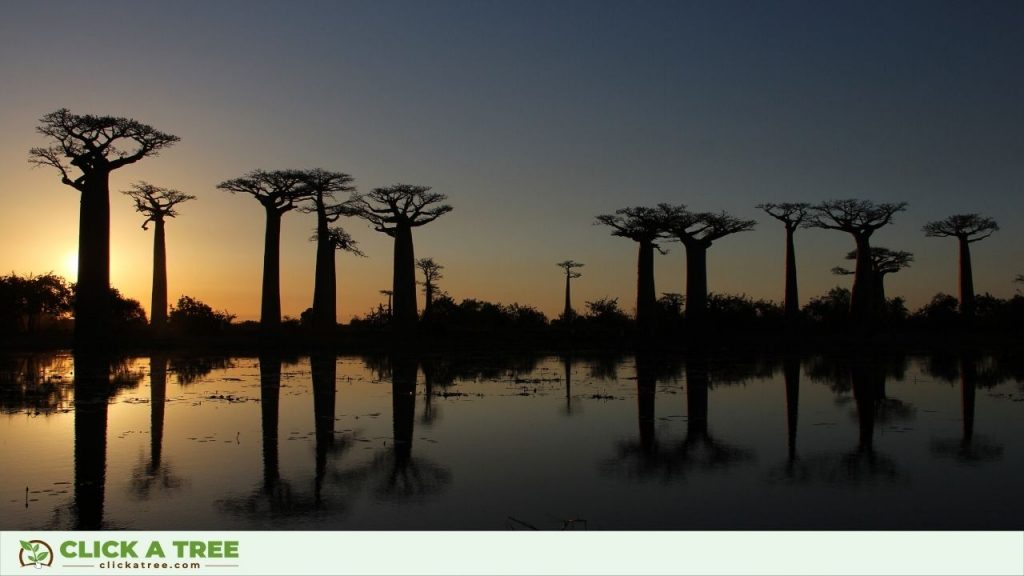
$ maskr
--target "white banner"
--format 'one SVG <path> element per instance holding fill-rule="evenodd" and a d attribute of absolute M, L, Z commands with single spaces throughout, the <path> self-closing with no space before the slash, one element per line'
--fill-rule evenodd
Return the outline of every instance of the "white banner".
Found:
<path fill-rule="evenodd" d="M 180 532 L 146 531 L 130 532 L 0 531 L 0 574 L 16 576 L 120 574 L 235 575 L 501 575 L 754 574 L 953 574 L 1024 575 L 1024 532 L 568 532 L 552 533 L 530 532 Z"/>

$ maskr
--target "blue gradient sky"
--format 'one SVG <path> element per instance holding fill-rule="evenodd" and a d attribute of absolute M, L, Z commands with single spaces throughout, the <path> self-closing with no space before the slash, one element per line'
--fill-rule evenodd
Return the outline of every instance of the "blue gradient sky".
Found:
<path fill-rule="evenodd" d="M 60 184 L 54 172 L 29 167 L 26 150 L 45 141 L 33 132 L 39 116 L 54 110 L 130 116 L 183 138 L 163 154 L 115 173 L 115 191 L 141 179 L 198 195 L 168 227 L 171 297 L 186 293 L 247 318 L 257 317 L 262 256 L 262 210 L 255 201 L 215 190 L 216 183 L 254 169 L 319 167 L 350 172 L 362 190 L 399 182 L 429 185 L 448 195 L 457 210 L 416 233 L 417 256 L 432 256 L 447 267 L 442 285 L 453 296 L 532 304 L 553 315 L 560 311 L 562 278 L 554 263 L 571 257 L 588 264 L 574 288 L 576 304 L 609 294 L 632 310 L 635 296 L 635 245 L 593 225 L 594 215 L 631 205 L 671 202 L 759 219 L 758 230 L 720 240 L 709 255 L 711 290 L 781 299 L 782 226 L 753 208 L 759 202 L 808 201 L 847 197 L 910 202 L 909 210 L 876 236 L 875 244 L 914 252 L 915 266 L 887 279 L 887 291 L 918 307 L 938 291 L 956 292 L 954 241 L 923 238 L 921 225 L 959 211 L 995 216 L 1003 230 L 974 247 L 976 288 L 1004 297 L 1014 293 L 1013 276 L 1024 271 L 1024 2 L 468 2 L 4 2 L 0 22 L 0 231 L 2 271 L 64 273 L 77 238 L 77 192 Z M 345 222 L 370 258 L 338 257 L 340 320 L 365 313 L 390 285 L 390 240 L 357 221 Z M 113 283 L 148 307 L 152 238 L 126 198 L 113 197 Z M 311 216 L 291 212 L 283 220 L 283 311 L 296 317 L 312 300 Z M 829 274 L 853 244 L 841 232 L 800 231 L 797 246 L 802 300 L 851 281 Z M 669 244 L 670 254 L 656 259 L 658 292 L 683 292 L 683 250 Z"/>

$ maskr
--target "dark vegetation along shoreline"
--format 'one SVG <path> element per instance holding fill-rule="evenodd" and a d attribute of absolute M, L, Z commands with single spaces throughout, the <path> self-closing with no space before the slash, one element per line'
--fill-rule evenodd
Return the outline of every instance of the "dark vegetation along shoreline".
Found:
<path fill-rule="evenodd" d="M 29 151 L 30 163 L 58 170 L 61 182 L 80 193 L 78 281 L 73 284 L 55 275 L 0 277 L 0 346 L 8 350 L 74 348 L 76 352 L 146 350 L 268 350 L 357 352 L 379 350 L 438 352 L 468 350 L 638 350 L 699 351 L 731 348 L 794 351 L 872 347 L 911 349 L 950 346 L 1020 348 L 1024 313 L 1024 294 L 1004 299 L 974 292 L 970 246 L 1000 229 L 994 219 L 976 214 L 956 214 L 923 226 L 925 236 L 956 238 L 959 257 L 959 296 L 939 294 L 917 311 L 908 311 L 902 298 L 886 296 L 883 279 L 912 265 L 911 253 L 870 245 L 873 233 L 891 224 L 908 204 L 845 199 L 808 203 L 765 203 L 757 207 L 785 227 L 785 282 L 782 303 L 710 292 L 706 270 L 713 243 L 726 236 L 751 230 L 758 224 L 723 212 L 699 212 L 679 203 L 629 207 L 595 217 L 615 235 L 637 243 L 635 314 L 627 314 L 616 297 L 589 301 L 580 313 L 572 306 L 571 283 L 582 276 L 583 263 L 568 260 L 556 264 L 565 271 L 565 306 L 560 316 L 552 320 L 532 306 L 497 304 L 469 298 L 457 303 L 439 287 L 444 266 L 430 258 L 415 259 L 412 231 L 453 211 L 445 196 L 424 185 L 397 184 L 357 194 L 351 175 L 323 170 L 255 170 L 215 186 L 223 192 L 255 198 L 267 211 L 260 322 L 234 322 L 235 317 L 188 296 L 168 302 L 165 225 L 194 196 L 141 181 L 125 192 L 144 217 L 143 228 L 154 225 L 153 292 L 149 319 L 139 302 L 125 297 L 110 285 L 110 174 L 177 143 L 179 138 L 128 118 L 73 114 L 65 108 L 41 117 L 37 130 L 49 144 Z M 387 303 L 344 326 L 337 324 L 337 250 L 362 255 L 355 240 L 337 222 L 343 218 L 358 218 L 394 240 L 393 280 Z M 316 214 L 316 261 L 313 304 L 297 319 L 282 317 L 280 289 L 280 234 L 282 217 L 292 210 Z M 855 248 L 846 255 L 855 269 L 835 268 L 833 274 L 853 276 L 852 289 L 836 288 L 799 306 L 795 233 L 804 228 L 835 230 L 849 235 Z M 653 254 L 666 242 L 680 242 L 686 252 L 686 294 L 656 292 Z M 417 308 L 417 283 L 423 287 L 426 309 Z"/>

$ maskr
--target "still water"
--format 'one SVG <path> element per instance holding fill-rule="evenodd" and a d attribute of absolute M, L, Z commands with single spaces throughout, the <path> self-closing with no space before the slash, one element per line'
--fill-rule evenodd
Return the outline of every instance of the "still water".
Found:
<path fill-rule="evenodd" d="M 773 357 L 389 357 L 323 356 L 78 358 L 53 353 L 0 356 L 0 529 L 472 529 L 1014 529 L 1024 529 L 1024 381 L 1015 361 L 978 353 L 925 356 Z"/>

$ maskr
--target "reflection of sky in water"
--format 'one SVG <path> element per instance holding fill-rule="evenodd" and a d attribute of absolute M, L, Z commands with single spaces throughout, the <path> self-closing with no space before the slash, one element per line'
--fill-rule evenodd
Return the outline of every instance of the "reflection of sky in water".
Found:
<path fill-rule="evenodd" d="M 556 357 L 500 365 L 483 359 L 472 363 L 433 358 L 419 364 L 414 398 L 392 403 L 392 375 L 405 373 L 389 360 L 341 357 L 336 361 L 334 419 L 316 424 L 310 359 L 283 359 L 278 392 L 277 443 L 264 446 L 264 402 L 258 358 L 187 362 L 180 358 L 169 359 L 161 441 L 154 443 L 149 357 L 118 363 L 119 385 L 108 407 L 103 526 L 148 529 L 304 528 L 309 529 L 505 529 L 511 518 L 539 528 L 560 528 L 567 519 L 584 518 L 589 528 L 655 529 L 768 528 L 1020 528 L 1024 502 L 1017 489 L 1024 480 L 1024 390 L 1018 382 L 995 377 L 991 358 L 977 362 L 973 430 L 963 426 L 964 397 L 958 366 L 921 358 L 880 364 L 859 372 L 832 358 L 805 359 L 800 374 L 794 447 L 790 455 L 786 388 L 780 362 L 703 359 L 699 361 L 634 359 L 573 359 L 568 399 L 565 384 L 566 361 Z M 28 371 L 49 377 L 15 385 L 11 368 L 25 372 L 26 357 L 6 358 L 0 435 L 0 525 L 6 529 L 73 527 L 75 499 L 73 365 L 68 356 L 40 355 Z M 706 430 L 699 422 L 698 384 L 707 373 Z M 653 404 L 637 392 L 653 380 Z M 412 437 L 408 446 L 394 438 Z"/>

